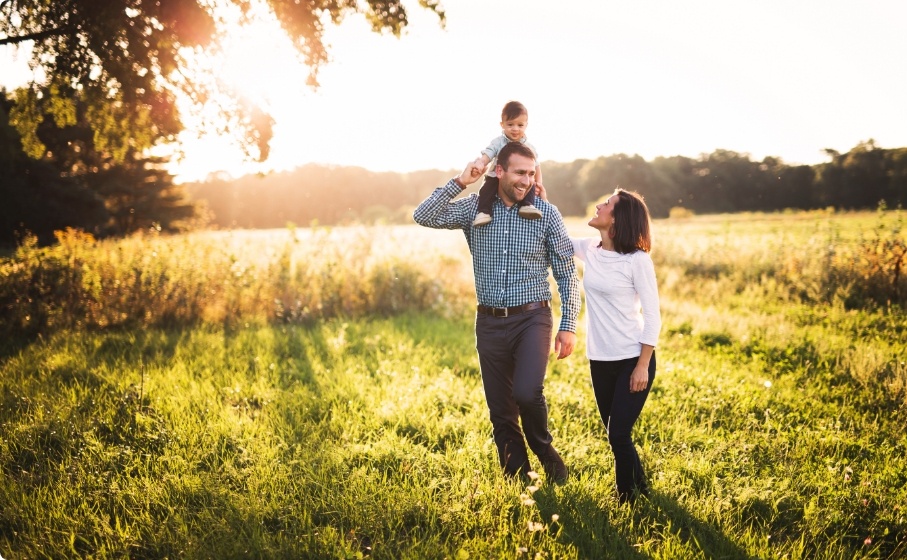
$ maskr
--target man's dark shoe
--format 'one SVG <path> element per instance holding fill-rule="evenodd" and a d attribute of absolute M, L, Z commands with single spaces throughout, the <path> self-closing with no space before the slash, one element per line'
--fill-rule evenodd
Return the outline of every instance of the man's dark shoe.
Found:
<path fill-rule="evenodd" d="M 553 447 L 549 447 L 548 451 L 545 455 L 540 457 L 546 476 L 550 480 L 556 484 L 562 484 L 566 482 L 568 478 L 568 470 L 564 462 L 557 452 Z"/>

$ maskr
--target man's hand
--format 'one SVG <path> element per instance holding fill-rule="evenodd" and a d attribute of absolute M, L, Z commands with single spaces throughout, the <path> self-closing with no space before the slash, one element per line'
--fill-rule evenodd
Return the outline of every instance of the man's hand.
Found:
<path fill-rule="evenodd" d="M 457 179 L 465 187 L 477 181 L 484 173 L 484 167 L 479 165 L 476 161 L 471 161 Z"/>
<path fill-rule="evenodd" d="M 554 343 L 554 350 L 557 354 L 557 359 L 559 360 L 568 357 L 574 350 L 576 342 L 576 334 L 569 331 L 558 331 Z"/>

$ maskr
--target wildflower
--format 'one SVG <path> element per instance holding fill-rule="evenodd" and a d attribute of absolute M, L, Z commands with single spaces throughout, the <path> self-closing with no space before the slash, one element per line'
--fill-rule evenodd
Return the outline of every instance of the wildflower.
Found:
<path fill-rule="evenodd" d="M 544 524 L 538 522 L 528 521 L 527 526 L 528 531 L 533 532 L 544 530 L 545 528 Z"/>
<path fill-rule="evenodd" d="M 870 537 L 866 537 L 866 538 L 864 541 L 864 545 L 868 546 L 872 544 L 872 538 Z"/>
<path fill-rule="evenodd" d="M 772 382 L 768 380 L 767 380 L 763 382 L 764 386 L 764 387 L 769 388 L 773 387 L 772 386 Z"/>
<path fill-rule="evenodd" d="M 535 501 L 527 494 L 523 493 L 520 497 L 521 501 L 522 504 L 526 506 L 531 506 L 535 504 Z"/>
<path fill-rule="evenodd" d="M 532 480 L 534 481 L 539 479 L 540 478 L 539 474 L 534 471 L 529 471 L 528 473 L 527 471 L 527 476 Z"/>
<path fill-rule="evenodd" d="M 559 515 L 557 514 L 552 514 L 551 519 L 553 523 L 556 523 L 559 519 Z"/>
<path fill-rule="evenodd" d="M 534 494 L 539 488 L 538 486 L 532 485 L 527 487 L 527 491 L 531 494 Z"/>
<path fill-rule="evenodd" d="M 517 550 L 518 555 L 520 555 L 524 554 L 528 552 L 528 548 L 526 547 L 518 547 Z"/>

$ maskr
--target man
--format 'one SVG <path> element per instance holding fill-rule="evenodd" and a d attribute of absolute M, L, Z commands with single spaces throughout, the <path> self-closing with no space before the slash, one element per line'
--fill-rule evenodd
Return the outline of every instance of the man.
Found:
<path fill-rule="evenodd" d="M 434 191 L 414 212 L 414 220 L 421 225 L 441 229 L 463 229 L 472 256 L 478 304 L 475 329 L 482 379 L 500 463 L 505 473 L 512 476 L 525 474 L 532 470 L 526 447 L 526 442 L 540 461 L 549 479 L 562 483 L 567 477 L 567 468 L 552 444 L 552 437 L 548 429 L 548 411 L 543 389 L 553 325 L 548 269 L 552 270 L 561 297 L 561 322 L 553 344 L 559 360 L 569 356 L 574 349 L 576 324 L 580 303 L 572 245 L 559 211 L 546 201 L 536 200 L 542 218 L 530 221 L 520 217 L 518 204 L 535 186 L 536 163 L 532 150 L 523 144 L 513 141 L 500 150 L 496 164 L 496 174 L 499 179 L 492 223 L 480 228 L 472 227 L 479 201 L 476 193 L 457 200 L 451 200 L 481 176 L 484 170 L 474 163 L 469 164 L 460 175 Z"/>

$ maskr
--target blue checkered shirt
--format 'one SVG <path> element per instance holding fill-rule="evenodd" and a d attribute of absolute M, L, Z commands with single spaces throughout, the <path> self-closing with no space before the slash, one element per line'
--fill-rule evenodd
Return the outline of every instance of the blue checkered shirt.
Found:
<path fill-rule="evenodd" d="M 561 298 L 561 319 L 559 330 L 575 332 L 580 306 L 580 296 L 572 245 L 562 218 L 555 206 L 536 197 L 535 204 L 542 214 L 542 219 L 529 220 L 519 217 L 517 204 L 508 209 L 500 198 L 495 197 L 492 223 L 478 228 L 471 226 L 479 205 L 477 193 L 452 201 L 462 190 L 453 179 L 444 186 L 437 189 L 415 209 L 413 216 L 418 225 L 439 229 L 461 229 L 464 233 L 472 256 L 478 304 L 494 307 L 511 307 L 531 302 L 551 300 L 552 296 L 548 278 L 548 267 L 552 270 Z"/>

